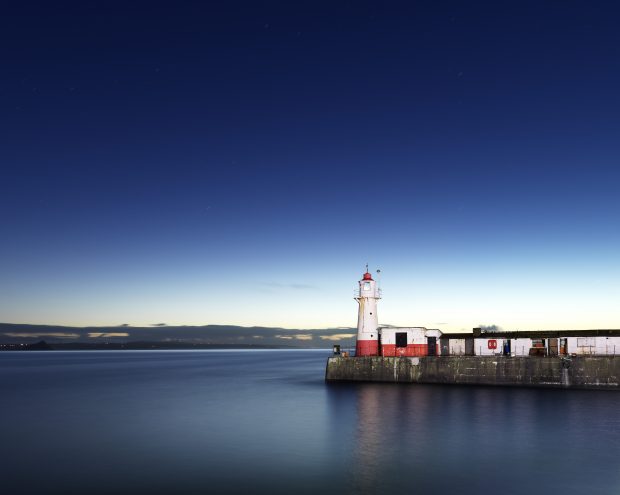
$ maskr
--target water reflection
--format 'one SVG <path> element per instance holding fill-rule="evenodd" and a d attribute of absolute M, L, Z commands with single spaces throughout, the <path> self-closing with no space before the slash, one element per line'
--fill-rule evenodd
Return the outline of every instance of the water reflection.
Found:
<path fill-rule="evenodd" d="M 612 412 L 620 403 L 620 395 L 612 393 L 552 390 L 377 384 L 358 384 L 331 388 L 329 394 L 331 413 L 337 415 L 351 407 L 341 402 L 354 401 L 350 465 L 343 478 L 354 493 L 414 490 L 419 493 L 479 493 L 501 489 L 502 493 L 547 493 L 560 490 L 564 493 L 620 493 L 617 459 L 620 454 L 620 433 L 617 415 Z"/>

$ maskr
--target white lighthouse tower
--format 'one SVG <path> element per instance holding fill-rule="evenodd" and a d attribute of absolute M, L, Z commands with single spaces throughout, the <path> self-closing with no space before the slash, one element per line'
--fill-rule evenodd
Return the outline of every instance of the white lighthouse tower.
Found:
<path fill-rule="evenodd" d="M 355 298 L 358 302 L 359 306 L 358 317 L 358 330 L 356 348 L 356 356 L 375 356 L 379 354 L 378 318 L 377 313 L 377 303 L 380 298 L 380 291 L 368 270 L 368 266 L 366 266 L 366 271 L 359 283 L 359 290 Z"/>

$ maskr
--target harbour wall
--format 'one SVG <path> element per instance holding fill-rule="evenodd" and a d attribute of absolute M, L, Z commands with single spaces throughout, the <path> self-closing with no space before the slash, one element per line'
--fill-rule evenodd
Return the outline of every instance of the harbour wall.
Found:
<path fill-rule="evenodd" d="M 620 390 L 620 356 L 580 356 L 569 358 L 549 357 L 463 356 L 415 357 L 337 357 L 328 358 L 325 378 L 327 382 L 340 381 L 386 382 L 401 383 L 479 385 L 566 388 Z"/>

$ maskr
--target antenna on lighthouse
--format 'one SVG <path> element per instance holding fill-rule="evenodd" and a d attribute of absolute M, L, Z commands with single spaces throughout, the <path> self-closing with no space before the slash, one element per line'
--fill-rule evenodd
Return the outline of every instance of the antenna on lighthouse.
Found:
<path fill-rule="evenodd" d="M 368 263 L 366 263 L 366 273 L 368 273 Z"/>
<path fill-rule="evenodd" d="M 376 270 L 377 274 L 377 284 L 379 289 L 381 289 L 381 270 L 379 269 Z"/>

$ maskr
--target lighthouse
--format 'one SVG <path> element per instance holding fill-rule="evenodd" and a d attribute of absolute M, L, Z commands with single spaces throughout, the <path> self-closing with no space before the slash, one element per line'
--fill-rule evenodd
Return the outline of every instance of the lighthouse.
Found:
<path fill-rule="evenodd" d="M 380 291 L 368 270 L 368 266 L 366 266 L 366 271 L 359 283 L 359 291 L 356 291 L 356 299 L 359 305 L 358 318 L 356 352 L 356 356 L 375 356 L 379 354 L 378 317 L 377 315 L 377 302 L 380 298 Z"/>

